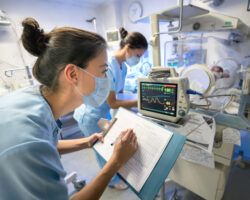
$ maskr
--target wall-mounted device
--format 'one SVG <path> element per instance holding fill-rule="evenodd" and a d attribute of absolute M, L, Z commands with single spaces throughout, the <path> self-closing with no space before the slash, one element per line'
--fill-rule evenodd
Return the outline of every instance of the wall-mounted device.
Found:
<path fill-rule="evenodd" d="M 106 31 L 106 38 L 107 42 L 113 44 L 111 43 L 116 43 L 120 41 L 121 37 L 120 39 L 120 34 L 118 29 L 113 29 L 115 30 L 110 30 Z"/>
<path fill-rule="evenodd" d="M 10 25 L 11 24 L 6 15 L 4 11 L 0 10 L 0 25 Z"/>

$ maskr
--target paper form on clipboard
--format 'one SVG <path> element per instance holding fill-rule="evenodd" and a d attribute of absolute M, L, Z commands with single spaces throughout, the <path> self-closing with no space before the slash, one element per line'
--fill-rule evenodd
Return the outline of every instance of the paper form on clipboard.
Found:
<path fill-rule="evenodd" d="M 139 146 L 137 151 L 129 161 L 119 170 L 119 174 L 138 192 L 141 190 L 144 184 L 157 163 L 168 144 L 173 134 L 172 132 L 166 129 L 123 108 L 119 108 L 119 109 L 115 117 L 117 119 L 108 132 L 104 139 L 104 143 L 98 143 L 94 145 L 95 149 L 107 162 L 113 153 L 114 145 L 112 145 L 121 132 L 129 128 L 132 128 L 136 134 Z"/>

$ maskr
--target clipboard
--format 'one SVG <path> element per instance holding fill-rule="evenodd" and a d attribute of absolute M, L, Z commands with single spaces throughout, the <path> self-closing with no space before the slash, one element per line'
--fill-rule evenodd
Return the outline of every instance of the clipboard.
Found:
<path fill-rule="evenodd" d="M 134 188 L 130 187 L 139 198 L 143 200 L 151 200 L 155 198 L 164 184 L 167 177 L 174 165 L 185 143 L 185 138 L 186 137 L 176 133 L 173 133 L 173 135 L 169 143 L 165 149 L 162 155 L 158 161 L 155 167 L 148 178 L 140 192 L 137 192 Z M 120 176 L 125 182 L 127 181 L 125 180 Z"/>
<path fill-rule="evenodd" d="M 143 186 L 139 192 L 134 188 L 118 173 L 122 180 L 124 180 L 135 194 L 141 199 L 144 200 L 151 200 L 155 198 L 163 184 L 165 183 L 165 180 L 170 172 L 180 153 L 185 143 L 185 136 L 175 133 L 174 132 L 170 140 L 150 174 Z M 107 130 L 105 135 L 110 131 L 113 125 L 117 120 L 116 118 L 115 122 L 114 120 L 111 127 Z M 98 153 L 96 149 L 94 150 Z M 158 124 L 155 125 L 159 126 Z"/>

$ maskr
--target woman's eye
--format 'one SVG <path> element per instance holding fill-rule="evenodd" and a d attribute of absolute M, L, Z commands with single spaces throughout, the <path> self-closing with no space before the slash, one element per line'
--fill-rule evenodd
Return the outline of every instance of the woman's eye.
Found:
<path fill-rule="evenodd" d="M 102 73 L 104 74 L 105 73 L 109 70 L 108 69 L 107 67 Z"/>

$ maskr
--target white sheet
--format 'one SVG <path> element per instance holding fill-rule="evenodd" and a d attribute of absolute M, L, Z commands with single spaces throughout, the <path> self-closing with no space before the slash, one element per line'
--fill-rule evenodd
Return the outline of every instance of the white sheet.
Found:
<path fill-rule="evenodd" d="M 138 150 L 134 155 L 119 171 L 119 173 L 135 190 L 139 192 L 143 186 L 156 164 L 170 140 L 173 134 L 173 133 L 164 128 L 137 115 L 125 109 L 120 108 L 116 115 L 117 120 L 107 134 L 104 139 L 104 143 L 97 143 L 94 147 L 101 155 L 104 159 L 109 160 L 112 154 L 114 146 L 110 144 L 115 142 L 116 139 L 122 131 L 127 129 L 132 128 L 136 134 L 139 146 Z"/>

